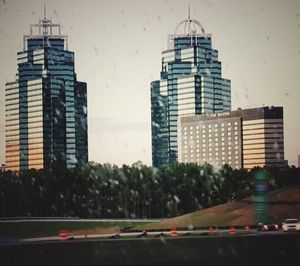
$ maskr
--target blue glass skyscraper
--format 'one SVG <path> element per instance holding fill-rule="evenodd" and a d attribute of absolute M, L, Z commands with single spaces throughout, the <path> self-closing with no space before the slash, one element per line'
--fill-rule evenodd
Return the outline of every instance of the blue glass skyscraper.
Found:
<path fill-rule="evenodd" d="M 175 31 L 175 35 L 169 35 L 169 49 L 162 52 L 162 68 L 160 76 L 160 80 L 154 81 L 151 84 L 152 155 L 152 160 L 153 166 L 157 166 L 166 165 L 177 160 L 178 145 L 177 144 L 177 125 L 179 116 L 222 112 L 231 110 L 231 87 L 230 80 L 222 78 L 221 69 L 221 63 L 218 59 L 218 51 L 212 48 L 212 40 L 210 34 L 206 34 L 200 22 L 190 18 L 190 16 L 185 20 L 180 22 Z M 182 33 L 178 33 L 182 29 Z"/>
<path fill-rule="evenodd" d="M 17 53 L 18 72 L 16 76 L 16 81 L 7 83 L 5 93 L 6 119 L 6 169 L 15 171 L 33 168 L 38 169 L 47 169 L 55 167 L 74 167 L 84 165 L 88 160 L 87 121 L 87 88 L 86 83 L 78 82 L 76 76 L 74 68 L 74 53 L 67 50 L 67 36 L 61 34 L 60 24 L 54 24 L 46 16 L 37 24 L 31 25 L 30 34 L 24 36 L 24 50 Z M 37 29 L 39 33 L 33 33 Z"/>

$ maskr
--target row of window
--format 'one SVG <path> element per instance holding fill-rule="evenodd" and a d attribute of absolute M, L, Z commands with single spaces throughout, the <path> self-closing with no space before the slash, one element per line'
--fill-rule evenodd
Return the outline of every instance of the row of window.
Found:
<path fill-rule="evenodd" d="M 216 151 L 216 154 L 219 150 L 221 151 L 222 149 L 222 155 L 226 154 L 225 153 L 225 150 L 227 150 L 227 155 L 228 154 L 230 155 L 232 154 L 232 150 L 231 146 L 227 147 L 227 149 L 224 146 L 222 147 L 213 147 L 215 148 L 209 147 L 208 150 L 209 152 L 214 151 L 212 150 Z M 184 148 L 184 152 L 185 154 L 189 153 L 193 153 L 194 151 L 194 149 L 187 149 L 187 145 L 185 145 Z M 238 149 L 235 149 L 234 154 L 238 154 L 239 153 L 238 148 L 239 147 L 235 147 Z M 206 148 L 202 148 L 201 151 L 201 153 L 205 153 L 206 152 Z M 201 147 L 196 147 L 196 150 L 195 150 L 198 154 L 200 151 L 200 149 L 197 149 Z M 217 153 L 216 155 L 218 155 Z"/>
<path fill-rule="evenodd" d="M 238 138 L 239 137 L 235 136 L 234 141 L 234 143 L 231 137 L 225 139 L 224 137 L 220 138 L 221 144 L 223 147 L 225 144 L 230 146 L 234 144 L 234 145 L 238 145 L 239 143 Z M 205 138 L 205 136 L 203 136 L 202 141 L 202 143 L 211 143 L 213 142 L 215 146 L 219 145 L 219 138 L 215 138 L 214 140 L 211 138 Z M 187 144 L 189 139 L 190 144 L 192 142 L 194 142 L 194 139 L 192 135 L 188 140 L 188 137 L 186 136 L 184 136 L 184 142 L 182 143 Z M 197 137 L 196 142 L 196 143 L 200 143 L 200 141 Z"/>
<path fill-rule="evenodd" d="M 237 167 L 239 166 L 239 161 L 232 161 L 228 160 L 230 161 L 222 160 L 223 161 L 214 160 L 211 158 L 207 160 L 205 159 L 196 159 L 195 162 L 200 164 L 207 163 L 213 164 L 222 165 L 228 164 L 233 166 L 234 164 L 236 168 Z M 190 160 L 186 159 L 184 159 L 183 162 L 187 163 L 191 162 Z"/>
<path fill-rule="evenodd" d="M 219 126 L 224 127 L 225 127 L 226 124 L 228 126 L 226 127 L 237 126 L 238 124 L 238 122 L 236 121 L 232 122 L 230 122 L 217 124 L 211 125 L 213 124 L 206 124 L 194 126 L 190 126 L 189 129 L 189 130 L 200 129 L 205 129 L 218 128 Z M 186 126 L 182 129 L 187 130 L 188 130 L 188 127 Z M 237 127 L 235 127 L 235 130 L 237 130 Z"/>
<path fill-rule="evenodd" d="M 206 132 L 206 130 L 202 130 L 202 135 L 199 134 L 199 130 L 198 132 L 197 130 L 195 135 L 193 132 L 189 132 L 185 131 L 184 134 L 184 139 L 187 139 L 188 132 L 190 134 L 189 137 L 190 139 L 194 139 L 194 137 L 197 139 L 201 138 L 201 135 L 203 140 L 207 138 L 211 138 L 214 137 L 216 142 L 218 140 L 215 138 L 219 138 L 222 137 L 223 142 L 224 140 L 225 135 L 229 141 L 234 134 L 234 139 L 237 140 L 238 138 L 238 131 L 235 131 L 233 135 L 231 131 L 226 132 L 226 135 L 224 130 L 221 130 L 221 132 L 215 132 L 214 134 L 210 133 L 211 131 Z"/>

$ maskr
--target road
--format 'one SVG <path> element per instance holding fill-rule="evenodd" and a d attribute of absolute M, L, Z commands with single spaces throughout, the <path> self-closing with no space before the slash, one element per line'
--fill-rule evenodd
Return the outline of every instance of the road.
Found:
<path fill-rule="evenodd" d="M 210 266 L 229 265 L 249 266 L 270 265 L 298 265 L 300 257 L 300 233 L 271 233 L 263 233 L 228 236 L 230 235 L 198 236 L 194 235 L 169 237 L 163 236 L 155 236 L 129 238 L 123 237 L 112 239 L 80 239 L 53 241 L 46 241 L 34 242 L 30 241 L 4 245 L 0 246 L 0 255 L 1 265 L 47 265 L 51 266 L 62 265 L 86 266 L 93 265 L 192 265 Z"/>

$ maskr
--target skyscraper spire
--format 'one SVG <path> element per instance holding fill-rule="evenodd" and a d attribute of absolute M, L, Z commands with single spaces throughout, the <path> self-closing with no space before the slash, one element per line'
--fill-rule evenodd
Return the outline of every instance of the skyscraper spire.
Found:
<path fill-rule="evenodd" d="M 192 22 L 190 18 L 190 3 L 188 6 L 188 18 L 187 22 L 188 26 L 188 31 L 190 35 L 191 32 L 191 22 Z"/>
<path fill-rule="evenodd" d="M 180 22 L 177 26 L 175 30 L 175 37 L 178 33 L 178 29 L 179 31 L 180 26 L 183 26 L 183 35 L 189 36 L 193 36 L 199 34 L 205 34 L 204 28 L 200 22 L 196 20 L 191 18 L 190 3 L 188 6 L 188 18 Z"/>
<path fill-rule="evenodd" d="M 46 20 L 46 4 L 44 2 L 44 20 Z"/>

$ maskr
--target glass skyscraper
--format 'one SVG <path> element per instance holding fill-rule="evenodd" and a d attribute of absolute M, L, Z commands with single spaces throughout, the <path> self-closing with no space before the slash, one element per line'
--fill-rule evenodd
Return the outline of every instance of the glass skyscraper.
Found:
<path fill-rule="evenodd" d="M 176 161 L 178 148 L 177 139 L 177 129 L 178 117 L 182 116 L 200 114 L 217 113 L 231 110 L 231 87 L 230 80 L 222 78 L 221 69 L 221 63 L 218 59 L 218 51 L 212 48 L 212 42 L 211 35 L 205 33 L 201 23 L 193 19 L 189 16 L 187 20 L 180 22 L 173 35 L 169 35 L 169 49 L 162 52 L 162 68 L 159 80 L 151 82 L 151 105 L 152 139 L 152 160 L 153 166 L 157 166 L 166 165 Z"/>
<path fill-rule="evenodd" d="M 6 84 L 5 95 L 6 123 L 6 169 L 15 171 L 33 168 L 38 169 L 47 169 L 55 167 L 74 167 L 84 165 L 88 160 L 87 121 L 87 83 L 78 82 L 74 70 L 74 53 L 67 49 L 67 36 L 61 34 L 60 25 L 54 23 L 45 17 L 36 24 L 31 25 L 30 34 L 24 36 L 24 50 L 17 53 L 18 70 L 15 81 Z"/>

